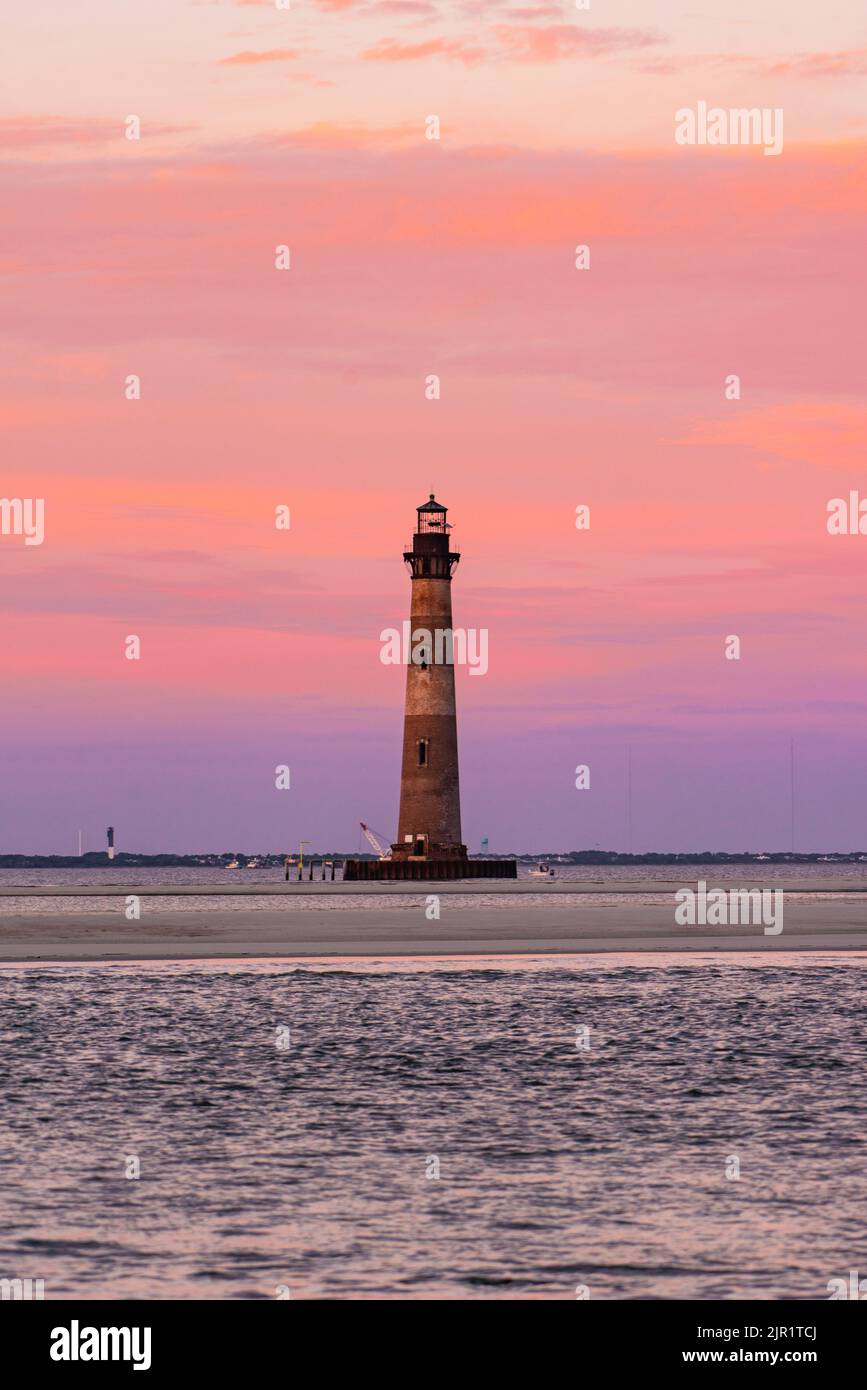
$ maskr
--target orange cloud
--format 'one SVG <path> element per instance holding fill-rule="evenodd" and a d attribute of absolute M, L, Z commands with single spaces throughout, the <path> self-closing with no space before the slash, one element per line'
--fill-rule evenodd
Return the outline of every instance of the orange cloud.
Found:
<path fill-rule="evenodd" d="M 302 148 L 320 148 L 324 150 L 357 149 L 382 149 L 419 142 L 419 122 L 410 122 L 388 127 L 376 127 L 360 123 L 344 125 L 326 121 L 321 121 L 301 130 L 271 133 L 266 137 L 274 146 L 290 146 Z"/>
<path fill-rule="evenodd" d="M 803 463 L 816 468 L 861 473 L 867 448 L 867 408 L 849 403 L 817 400 L 799 400 L 750 411 L 740 411 L 729 420 L 699 430 L 689 441 L 739 446 L 764 454 L 786 463 Z"/>
<path fill-rule="evenodd" d="M 540 5 L 512 8 L 505 12 L 509 20 L 522 20 L 531 21 L 543 19 L 560 19 L 563 10 L 557 5 Z"/>
<path fill-rule="evenodd" d="M 428 0 L 374 0 L 371 9 L 378 13 L 387 14 L 394 14 L 434 16 L 437 12 L 436 6 Z"/>
<path fill-rule="evenodd" d="M 268 62 L 273 62 L 293 60 L 301 56 L 301 49 L 275 49 L 262 51 L 242 51 L 218 61 L 220 65 L 250 65 Z"/>
<path fill-rule="evenodd" d="M 449 40 L 441 38 L 415 43 L 404 44 L 389 38 L 381 41 L 373 47 L 363 52 L 361 58 L 367 61 L 415 61 L 436 57 L 446 57 L 469 65 L 481 61 L 485 55 L 484 50 L 477 46 L 468 44 L 461 40 Z"/>

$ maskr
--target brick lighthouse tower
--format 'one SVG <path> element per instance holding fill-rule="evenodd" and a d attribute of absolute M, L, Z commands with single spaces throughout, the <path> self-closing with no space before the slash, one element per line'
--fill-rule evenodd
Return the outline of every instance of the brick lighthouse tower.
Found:
<path fill-rule="evenodd" d="M 392 858 L 420 861 L 467 861 L 467 848 L 461 841 L 461 830 L 454 662 L 451 640 L 452 628 L 451 579 L 461 556 L 451 549 L 446 508 L 431 494 L 429 500 L 417 508 L 417 524 L 411 548 L 403 556 L 412 579 L 410 625 L 413 654 L 407 669 L 400 803 L 397 841 L 392 847 Z"/>
<path fill-rule="evenodd" d="M 447 509 L 431 495 L 417 510 L 417 523 L 411 548 L 403 554 L 411 579 L 410 621 L 403 624 L 408 655 L 399 815 L 397 840 L 377 861 L 346 859 L 343 868 L 343 880 L 421 880 L 516 877 L 515 859 L 486 860 L 469 857 L 461 833 L 451 580 L 461 556 L 451 547 Z M 381 847 L 362 822 L 362 828 L 377 849 Z"/>

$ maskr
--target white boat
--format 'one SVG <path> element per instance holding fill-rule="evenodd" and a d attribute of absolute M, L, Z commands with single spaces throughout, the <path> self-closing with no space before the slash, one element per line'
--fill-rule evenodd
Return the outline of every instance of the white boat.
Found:
<path fill-rule="evenodd" d="M 555 877 L 555 870 L 546 864 L 540 864 L 528 870 L 528 876 L 542 878 L 550 879 Z"/>

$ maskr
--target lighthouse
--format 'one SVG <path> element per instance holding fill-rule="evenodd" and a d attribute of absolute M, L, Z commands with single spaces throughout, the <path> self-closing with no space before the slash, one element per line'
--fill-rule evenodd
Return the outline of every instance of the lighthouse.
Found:
<path fill-rule="evenodd" d="M 406 674 L 398 829 L 395 842 L 374 861 L 346 858 L 343 869 L 343 881 L 358 880 L 516 878 L 516 860 L 470 858 L 462 839 L 455 678 L 455 651 L 468 651 L 467 634 L 452 627 L 452 579 L 461 557 L 451 539 L 446 507 L 432 495 L 419 507 L 411 547 L 402 552 L 411 581 L 410 620 L 404 623 Z"/>
<path fill-rule="evenodd" d="M 467 848 L 462 842 L 461 827 L 451 590 L 452 578 L 461 556 L 452 547 L 446 508 L 431 494 L 428 501 L 417 508 L 417 522 L 411 548 L 403 556 L 411 578 L 410 632 L 413 646 L 407 668 L 400 798 L 397 841 L 392 846 L 392 858 L 420 861 L 467 860 Z"/>

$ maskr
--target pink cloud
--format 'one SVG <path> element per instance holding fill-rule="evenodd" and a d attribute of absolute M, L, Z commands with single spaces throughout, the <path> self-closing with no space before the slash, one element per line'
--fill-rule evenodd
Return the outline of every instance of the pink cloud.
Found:
<path fill-rule="evenodd" d="M 418 466 L 441 476 L 447 458 L 496 457 L 522 477 L 520 459 L 544 455 L 546 485 L 569 489 L 576 436 L 590 473 L 604 465 L 613 485 L 635 487 L 621 461 L 638 457 L 678 488 L 741 460 L 743 487 L 758 467 L 788 468 L 787 439 L 815 437 L 814 456 L 854 458 L 860 445 L 847 431 L 801 417 L 777 428 L 778 454 L 762 447 L 776 436 L 748 412 L 782 399 L 857 398 L 863 375 L 854 337 L 867 309 L 861 265 L 867 216 L 867 190 L 854 174 L 865 147 L 790 152 L 770 179 L 762 161 L 684 166 L 671 157 L 431 151 L 417 127 L 414 146 L 390 149 L 375 132 L 369 149 L 361 133 L 327 129 L 289 143 L 261 141 L 211 157 L 106 161 L 10 174 L 0 245 L 4 282 L 4 336 L 0 341 L 0 409 L 9 458 L 28 462 L 31 475 L 96 467 L 110 476 L 120 455 L 136 475 L 183 466 L 210 478 L 237 476 L 237 457 L 256 457 L 258 476 L 283 476 L 286 430 L 326 476 L 350 484 L 355 434 L 392 467 L 394 446 L 428 427 L 419 382 L 429 370 L 443 373 L 444 398 Z M 501 408 L 517 381 L 525 415 L 520 428 Z M 733 370 L 743 378 L 743 401 L 724 403 L 723 380 Z M 123 401 L 123 376 L 142 374 L 141 406 Z M 274 247 L 285 241 L 292 249 L 291 273 L 274 271 Z M 574 270 L 577 241 L 593 247 L 590 273 Z M 635 432 L 612 443 L 612 422 L 625 413 Z M 667 418 L 655 395 L 682 402 L 685 417 Z M 236 413 L 219 402 L 224 394 L 244 406 Z M 72 353 L 88 354 L 77 379 Z M 610 422 L 594 433 L 593 410 Z M 57 256 L 57 226 L 63 225 L 63 257 Z"/>
<path fill-rule="evenodd" d="M 565 24 L 544 26 L 499 24 L 494 29 L 490 38 L 499 45 L 499 53 L 505 60 L 529 64 L 551 63 L 572 57 L 592 58 L 644 48 L 664 41 L 662 37 L 650 31 L 621 28 L 589 30 Z M 420 61 L 432 58 L 442 58 L 474 65 L 492 54 L 482 44 L 461 39 L 439 38 L 407 43 L 388 37 L 361 54 L 368 61 Z"/>
<path fill-rule="evenodd" d="M 351 9 L 356 4 L 356 0 L 314 0 L 317 8 L 327 11 L 339 11 Z M 263 7 L 274 8 L 274 0 L 235 0 L 235 4 L 241 7 Z"/>
<path fill-rule="evenodd" d="M 432 17 L 438 13 L 436 5 L 426 0 L 375 0 L 369 7 L 371 12 L 386 14 L 426 17 Z"/>
<path fill-rule="evenodd" d="M 864 76 L 867 72 L 867 47 L 830 53 L 799 54 L 778 59 L 741 53 L 694 53 L 641 62 L 640 71 L 662 76 L 686 73 L 698 68 L 709 68 L 719 71 L 774 77 L 810 78 Z"/>
<path fill-rule="evenodd" d="M 124 136 L 123 119 L 99 117 L 92 118 L 52 116 L 27 116 L 0 116 L 0 148 L 25 150 L 42 146 L 91 145 L 121 140 Z M 157 137 L 181 133 L 194 127 L 147 122 L 147 136 Z"/>
<path fill-rule="evenodd" d="M 498 25 L 495 30 L 497 37 L 512 60 L 529 63 L 548 63 L 571 57 L 594 57 L 644 48 L 663 42 L 662 36 L 647 30 L 621 28 L 589 29 L 561 23 L 538 28 L 528 25 Z"/>
<path fill-rule="evenodd" d="M 812 77 L 864 76 L 867 72 L 867 48 L 830 53 L 819 53 L 803 54 L 766 65 L 763 70 L 770 76 L 790 75 Z"/>

